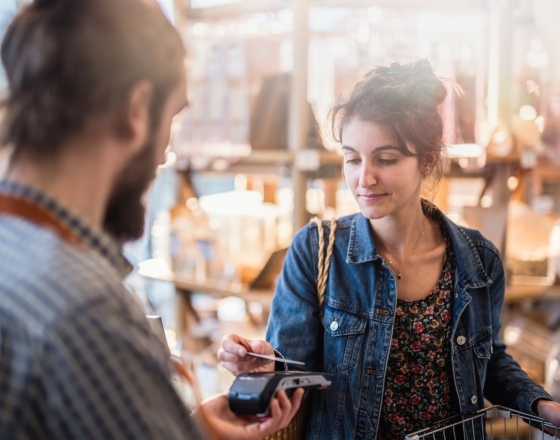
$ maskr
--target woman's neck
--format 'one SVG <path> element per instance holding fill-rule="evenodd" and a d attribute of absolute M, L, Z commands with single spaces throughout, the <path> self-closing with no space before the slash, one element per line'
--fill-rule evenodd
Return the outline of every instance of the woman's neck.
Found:
<path fill-rule="evenodd" d="M 409 207 L 406 207 L 398 212 L 387 216 L 380 219 L 370 220 L 376 246 L 379 252 L 384 256 L 401 263 L 405 261 L 422 247 L 422 243 L 433 239 L 433 233 L 430 221 L 423 212 L 420 200 L 419 203 Z"/>

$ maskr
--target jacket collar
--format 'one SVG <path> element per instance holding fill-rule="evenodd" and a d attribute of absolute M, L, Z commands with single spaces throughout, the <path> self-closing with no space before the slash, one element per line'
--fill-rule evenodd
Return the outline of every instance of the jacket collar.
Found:
<path fill-rule="evenodd" d="M 465 287 L 479 288 L 489 285 L 492 281 L 485 270 L 475 245 L 464 229 L 459 227 L 446 216 L 436 207 L 423 199 L 423 207 L 425 214 L 443 224 L 447 228 L 453 247 L 457 263 L 457 274 L 458 280 Z M 376 260 L 381 258 L 375 245 L 373 234 L 369 220 L 359 213 L 352 219 L 346 262 L 350 264 L 358 264 Z"/>
<path fill-rule="evenodd" d="M 369 220 L 360 213 L 357 213 L 352 220 L 346 263 L 351 264 L 357 264 L 375 260 L 380 258 L 379 254 L 375 245 L 373 234 Z"/>

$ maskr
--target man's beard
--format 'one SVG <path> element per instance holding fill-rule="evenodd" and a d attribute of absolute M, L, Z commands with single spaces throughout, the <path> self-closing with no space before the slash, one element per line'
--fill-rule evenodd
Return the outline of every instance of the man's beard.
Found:
<path fill-rule="evenodd" d="M 155 154 L 156 144 L 153 135 L 143 148 L 129 163 L 117 178 L 110 196 L 103 225 L 105 231 L 121 244 L 141 238 L 144 231 L 145 213 L 144 196 L 155 175 L 156 166 Z"/>

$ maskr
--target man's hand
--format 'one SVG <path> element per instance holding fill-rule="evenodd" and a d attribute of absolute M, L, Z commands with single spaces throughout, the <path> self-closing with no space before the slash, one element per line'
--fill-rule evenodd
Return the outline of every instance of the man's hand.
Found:
<path fill-rule="evenodd" d="M 207 400 L 194 412 L 194 416 L 204 428 L 205 426 L 209 434 L 213 434 L 219 440 L 259 440 L 286 427 L 299 409 L 303 394 L 303 389 L 299 388 L 293 395 L 290 400 L 282 389 L 270 403 L 270 416 L 262 421 L 256 421 L 242 418 L 233 413 L 229 407 L 228 398 L 226 394 L 219 395 Z"/>
<path fill-rule="evenodd" d="M 274 371 L 274 361 L 264 359 L 248 355 L 247 352 L 251 351 L 260 354 L 275 356 L 274 351 L 272 347 L 268 342 L 260 340 L 252 340 L 246 339 L 234 334 L 229 334 L 224 337 L 222 341 L 222 346 L 218 352 L 218 358 L 226 369 L 236 376 L 243 373 L 256 372 L 267 372 Z"/>
<path fill-rule="evenodd" d="M 544 399 L 537 401 L 537 410 L 538 416 L 551 423 L 555 425 L 560 426 L 560 403 Z M 556 431 L 553 429 L 549 429 L 545 428 L 546 431 L 553 435 L 556 434 L 556 438 L 560 438 L 560 430 Z"/>

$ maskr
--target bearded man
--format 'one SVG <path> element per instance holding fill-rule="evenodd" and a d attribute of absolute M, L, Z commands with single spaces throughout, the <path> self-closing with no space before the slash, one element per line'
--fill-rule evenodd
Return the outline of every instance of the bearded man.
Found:
<path fill-rule="evenodd" d="M 0 137 L 1 146 L 10 146 L 13 151 L 7 174 L 0 187 L 0 439 L 199 439 L 202 435 L 171 384 L 167 352 L 151 331 L 140 304 L 121 286 L 130 266 L 120 253 L 122 243 L 142 236 L 144 220 L 143 197 L 167 148 L 172 118 L 186 106 L 185 51 L 180 37 L 154 0 L 37 0 L 22 9 L 8 28 L 0 50 L 9 85 Z M 229 409 L 225 395 L 207 401 L 195 414 L 207 436 L 236 439 L 258 439 L 285 426 L 300 405 L 301 389 L 290 401 L 283 392 L 272 403 L 272 417 L 262 424 L 240 420 Z"/>

